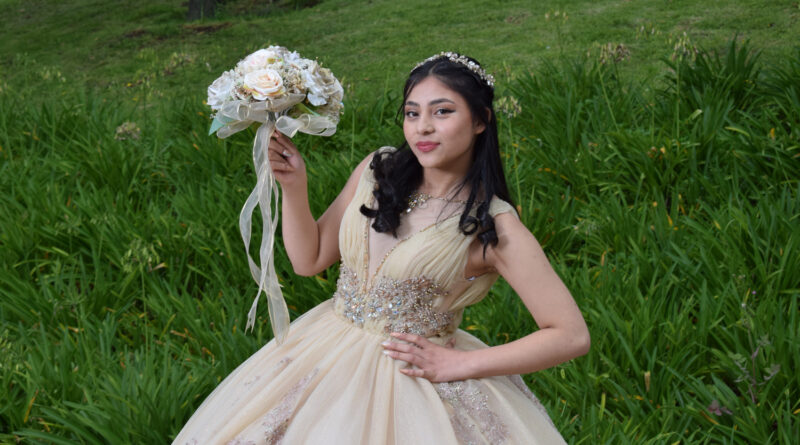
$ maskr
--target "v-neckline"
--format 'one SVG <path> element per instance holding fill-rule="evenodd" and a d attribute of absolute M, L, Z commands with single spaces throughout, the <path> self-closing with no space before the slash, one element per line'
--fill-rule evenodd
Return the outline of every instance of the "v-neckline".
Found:
<path fill-rule="evenodd" d="M 457 216 L 461 215 L 461 213 L 455 213 L 440 221 L 436 221 L 418 230 L 394 244 L 384 255 L 374 272 L 370 275 L 369 266 L 371 260 L 370 251 L 370 242 L 371 238 L 370 233 L 370 218 L 365 218 L 364 237 L 364 263 L 361 282 L 362 282 L 361 288 L 364 293 L 371 290 L 378 275 L 386 261 L 396 249 L 401 244 L 434 227 L 439 224 L 442 224 Z"/>

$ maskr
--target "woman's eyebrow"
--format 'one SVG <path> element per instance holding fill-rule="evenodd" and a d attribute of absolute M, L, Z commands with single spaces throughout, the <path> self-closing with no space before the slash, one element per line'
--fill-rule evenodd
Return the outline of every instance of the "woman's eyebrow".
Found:
<path fill-rule="evenodd" d="M 455 102 L 449 99 L 445 98 L 438 98 L 440 99 L 436 99 L 429 102 L 429 105 L 434 105 L 442 103 L 448 103 L 455 104 Z"/>
<path fill-rule="evenodd" d="M 434 105 L 442 103 L 448 103 L 455 104 L 455 102 L 449 99 L 443 98 L 438 98 L 440 99 L 435 99 L 429 102 L 429 105 Z M 407 106 L 419 106 L 419 104 L 415 102 L 411 101 L 408 101 L 404 104 Z"/>

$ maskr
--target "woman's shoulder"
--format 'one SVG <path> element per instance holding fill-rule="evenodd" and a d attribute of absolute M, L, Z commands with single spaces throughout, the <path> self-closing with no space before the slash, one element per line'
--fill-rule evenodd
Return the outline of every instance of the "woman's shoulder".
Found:
<path fill-rule="evenodd" d="M 519 216 L 517 210 L 510 202 L 506 201 L 499 197 L 495 195 L 490 201 L 489 206 L 489 214 L 494 218 L 501 214 L 509 213 L 513 215 L 519 220 Z"/>

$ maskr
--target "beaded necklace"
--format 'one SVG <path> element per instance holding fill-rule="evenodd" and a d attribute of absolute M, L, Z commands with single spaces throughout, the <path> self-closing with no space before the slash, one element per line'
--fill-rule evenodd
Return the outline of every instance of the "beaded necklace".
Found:
<path fill-rule="evenodd" d="M 418 207 L 423 208 L 425 203 L 430 200 L 434 199 L 443 201 L 447 203 L 457 203 L 462 205 L 467 203 L 467 201 L 432 196 L 432 195 L 420 192 L 415 192 L 408 196 L 408 205 L 405 211 L 406 213 L 410 213 L 414 209 Z"/>

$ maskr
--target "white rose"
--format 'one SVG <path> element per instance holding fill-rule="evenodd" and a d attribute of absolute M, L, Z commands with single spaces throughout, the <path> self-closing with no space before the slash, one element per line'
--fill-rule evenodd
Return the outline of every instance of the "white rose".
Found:
<path fill-rule="evenodd" d="M 287 63 L 294 65 L 299 67 L 303 65 L 303 62 L 308 60 L 302 58 L 297 52 L 291 51 L 293 52 L 288 52 L 284 54 L 284 58 Z"/>
<path fill-rule="evenodd" d="M 277 71 L 270 69 L 251 71 L 244 76 L 244 87 L 251 91 L 253 98 L 257 100 L 264 100 L 278 96 L 283 95 L 283 82 L 280 75 Z"/>
<path fill-rule="evenodd" d="M 331 99 L 340 101 L 343 95 L 343 90 L 338 80 L 334 77 L 329 69 L 323 68 L 319 68 L 315 62 L 311 70 L 302 72 L 308 89 L 308 99 L 311 104 L 315 106 L 320 106 L 326 104 Z"/>
<path fill-rule="evenodd" d="M 231 96 L 235 83 L 232 71 L 225 72 L 210 85 L 207 90 L 208 94 L 207 104 L 214 110 L 219 110 L 222 106 Z"/>
<path fill-rule="evenodd" d="M 271 49 L 261 49 L 251 54 L 239 63 L 244 73 L 248 73 L 254 71 L 266 69 L 268 65 L 274 64 L 281 60 L 281 56 L 278 52 L 273 50 Z"/>

